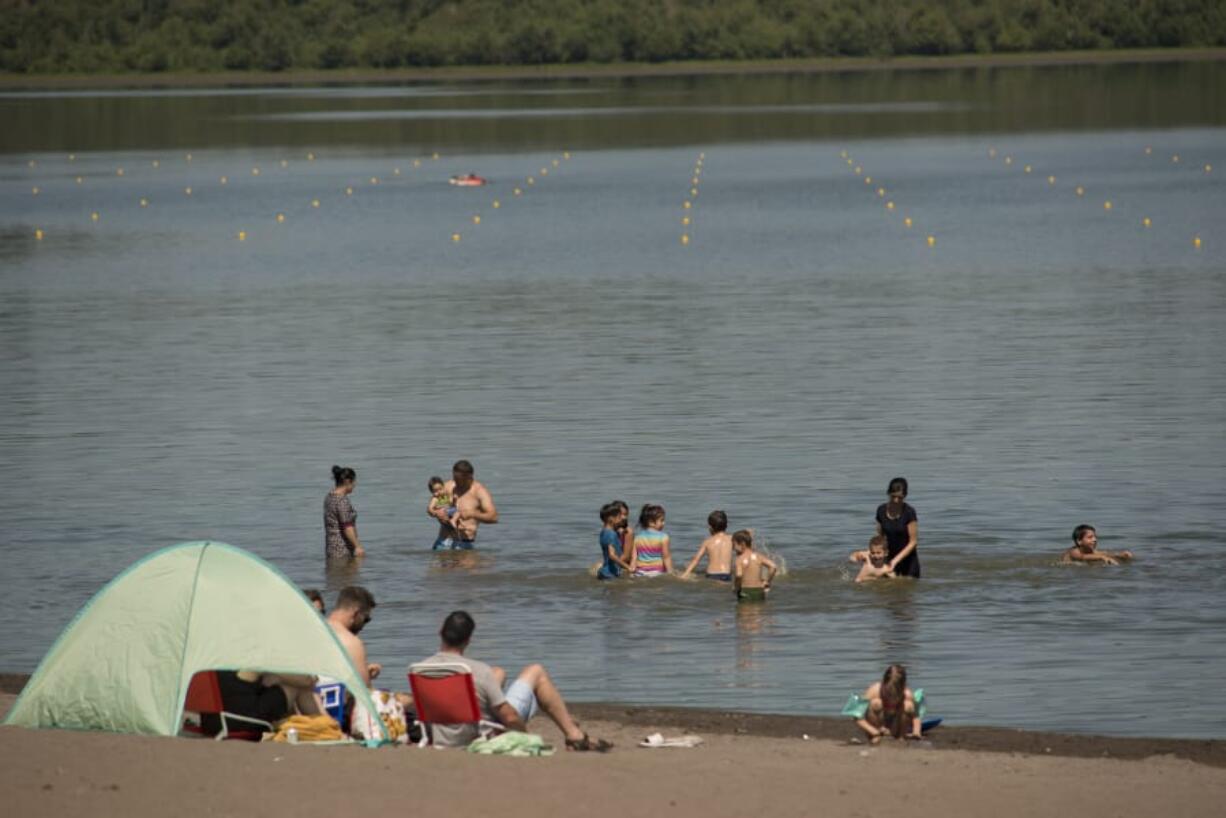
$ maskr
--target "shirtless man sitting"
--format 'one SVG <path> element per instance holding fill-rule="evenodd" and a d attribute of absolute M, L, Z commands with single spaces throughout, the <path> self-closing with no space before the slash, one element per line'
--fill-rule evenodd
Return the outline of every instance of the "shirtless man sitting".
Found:
<path fill-rule="evenodd" d="M 453 516 L 448 517 L 448 509 L 428 505 L 427 514 L 439 521 L 440 527 L 432 550 L 443 550 L 450 549 L 465 550 L 474 548 L 479 524 L 483 523 L 494 524 L 498 522 L 498 513 L 489 490 L 474 478 L 474 468 L 468 460 L 459 460 L 453 465 L 452 478 L 444 487 L 444 492 L 451 496 L 455 511 Z"/>
<path fill-rule="evenodd" d="M 339 593 L 332 612 L 327 615 L 326 621 L 332 628 L 338 640 L 348 653 L 355 668 L 368 688 L 373 679 L 377 678 L 382 669 L 381 664 L 368 662 L 364 643 L 357 635 L 371 619 L 371 612 L 376 605 L 373 595 L 362 586 L 346 586 Z"/>

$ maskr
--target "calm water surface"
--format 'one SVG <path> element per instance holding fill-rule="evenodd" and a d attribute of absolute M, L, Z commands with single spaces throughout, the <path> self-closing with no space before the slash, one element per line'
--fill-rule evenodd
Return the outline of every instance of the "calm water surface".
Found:
<path fill-rule="evenodd" d="M 892 661 L 904 661 L 938 713 L 955 722 L 1125 734 L 1221 736 L 1226 711 L 1183 706 L 1226 670 L 1226 534 L 1220 524 L 1226 454 L 1226 251 L 1221 229 L 1226 208 L 1226 66 L 1192 65 L 966 72 L 219 92 L 1 95 L 0 179 L 0 460 L 9 479 L 0 615 L 0 669 L 29 672 L 80 605 L 124 566 L 161 545 L 210 537 L 254 550 L 306 587 L 366 583 L 380 601 L 367 635 L 372 655 L 393 670 L 431 652 L 441 616 L 463 606 L 479 621 L 474 654 L 508 666 L 545 659 L 570 698 L 830 714 Z M 713 507 L 761 535 L 788 567 L 768 606 L 736 607 L 727 588 L 672 580 L 599 584 L 590 578 L 602 502 L 663 503 L 679 561 L 693 554 Z M 871 535 L 873 511 L 896 473 L 909 477 L 920 520 L 923 581 L 856 587 L 845 558 Z M 471 556 L 431 555 L 425 479 L 468 456 L 502 511 Z M 325 573 L 320 513 L 333 462 L 357 468 L 359 529 L 371 556 L 353 572 Z M 1132 548 L 1138 563 L 1109 571 L 1055 565 L 1074 524 L 1095 522 L 1105 548 Z M 474 170 L 493 180 L 485 189 L 453 189 L 446 176 Z M 704 155 L 698 196 L 689 194 L 698 155 Z"/>

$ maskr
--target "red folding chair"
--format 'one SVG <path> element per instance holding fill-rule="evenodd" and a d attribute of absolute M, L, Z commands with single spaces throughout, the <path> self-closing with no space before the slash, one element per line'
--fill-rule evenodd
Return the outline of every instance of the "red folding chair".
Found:
<path fill-rule="evenodd" d="M 408 676 L 418 720 L 423 726 L 419 747 L 433 743 L 433 725 L 451 725 L 475 724 L 482 738 L 506 729 L 503 725 L 483 718 L 480 709 L 471 672 L 468 666 L 462 663 L 442 663 L 426 662 L 410 666 Z"/>
<path fill-rule="evenodd" d="M 220 722 L 220 730 L 216 735 L 216 740 L 233 739 L 257 741 L 261 739 L 263 732 L 275 732 L 275 728 L 269 722 L 232 713 L 225 711 L 216 671 L 202 671 L 195 674 L 190 681 L 183 709 L 200 714 L 202 726 L 185 723 L 183 728 L 189 732 L 208 735 L 212 732 L 204 729 L 203 722 L 208 715 L 217 716 Z M 229 730 L 228 719 L 257 726 L 262 729 Z"/>

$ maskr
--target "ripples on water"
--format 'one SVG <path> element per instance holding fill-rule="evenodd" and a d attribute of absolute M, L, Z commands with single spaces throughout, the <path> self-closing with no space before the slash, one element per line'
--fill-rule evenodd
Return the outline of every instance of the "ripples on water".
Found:
<path fill-rule="evenodd" d="M 141 152 L 0 156 L 0 452 L 10 484 L 0 617 L 22 628 L 0 637 L 0 669 L 30 671 L 75 610 L 106 580 L 153 547 L 200 537 L 255 550 L 306 587 L 366 583 L 381 601 L 367 633 L 372 654 L 392 670 L 432 651 L 441 616 L 463 606 L 478 618 L 475 654 L 509 666 L 545 659 L 571 698 L 831 714 L 892 661 L 905 661 L 939 713 L 954 722 L 1132 734 L 1220 735 L 1226 716 L 1170 703 L 1201 699 L 1205 681 L 1226 672 L 1222 526 L 1226 266 L 1217 225 L 1226 207 L 1220 172 L 1197 174 L 1197 162 L 1226 171 L 1225 132 L 1208 129 L 722 143 L 581 152 L 519 200 L 509 190 L 561 152 L 448 154 L 410 175 L 412 152 L 339 144 L 309 164 L 276 148 Z M 728 587 L 674 580 L 601 584 L 590 578 L 602 502 L 663 503 L 680 565 L 694 552 L 711 508 L 727 509 L 733 528 L 754 527 L 789 566 L 767 606 L 735 606 Z M 845 555 L 865 543 L 887 481 L 897 473 L 912 480 L 925 580 L 854 586 Z M 431 555 L 425 479 L 469 456 L 503 512 L 473 555 Z M 319 511 L 332 462 L 357 468 L 359 527 L 371 556 L 355 573 L 324 574 Z M 1112 570 L 1056 565 L 1073 525 L 1095 522 L 1106 549 L 1132 548 L 1137 563 Z M 698 150 L 708 155 L 688 246 L 679 246 L 681 207 Z M 838 156 L 844 149 L 898 201 L 894 217 Z M 474 169 L 495 181 L 479 192 L 449 189 L 446 176 Z M 1036 167 L 1031 178 L 986 157 L 989 146 Z"/>

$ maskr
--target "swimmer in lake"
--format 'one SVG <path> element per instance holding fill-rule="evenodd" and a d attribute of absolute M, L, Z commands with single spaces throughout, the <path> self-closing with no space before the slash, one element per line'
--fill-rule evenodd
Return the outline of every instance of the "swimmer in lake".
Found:
<path fill-rule="evenodd" d="M 1072 534 L 1073 546 L 1066 550 L 1062 558 L 1061 563 L 1101 563 L 1107 565 L 1116 565 L 1124 561 L 1131 561 L 1133 557 L 1132 553 L 1128 550 L 1116 552 L 1099 551 L 1096 530 L 1092 525 L 1084 524 L 1076 526 Z"/>
<path fill-rule="evenodd" d="M 736 554 L 734 588 L 738 602 L 764 602 L 778 568 L 773 561 L 755 551 L 752 532 L 748 530 L 739 530 L 732 535 L 732 541 Z"/>
<path fill-rule="evenodd" d="M 868 550 L 853 552 L 850 561 L 861 563 L 860 571 L 854 581 L 860 583 L 880 578 L 891 578 L 895 576 L 888 563 L 888 547 L 886 537 L 882 535 L 875 535 L 870 539 Z"/>
<path fill-rule="evenodd" d="M 708 517 L 709 537 L 705 539 L 681 576 L 687 579 L 705 554 L 707 561 L 705 578 L 723 582 L 732 582 L 732 555 L 733 549 L 731 537 L 727 532 L 727 516 L 723 510 L 714 510 Z"/>

